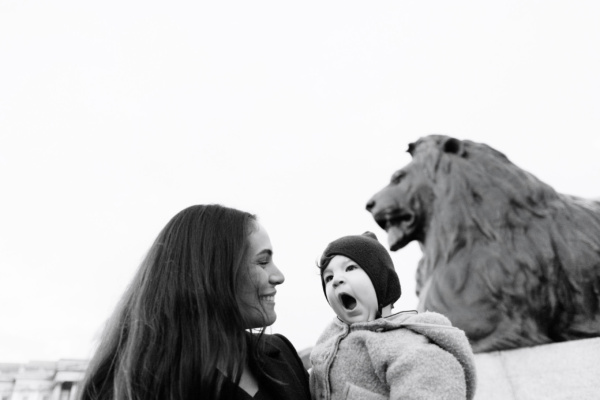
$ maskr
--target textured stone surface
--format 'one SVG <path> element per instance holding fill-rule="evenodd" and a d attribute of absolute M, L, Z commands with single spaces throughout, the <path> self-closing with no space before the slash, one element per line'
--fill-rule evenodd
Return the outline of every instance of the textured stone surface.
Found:
<path fill-rule="evenodd" d="M 535 400 L 600 399 L 600 338 L 589 339 L 572 341 L 511 350 L 479 354 L 475 355 L 478 377 L 478 384 L 475 400 Z"/>

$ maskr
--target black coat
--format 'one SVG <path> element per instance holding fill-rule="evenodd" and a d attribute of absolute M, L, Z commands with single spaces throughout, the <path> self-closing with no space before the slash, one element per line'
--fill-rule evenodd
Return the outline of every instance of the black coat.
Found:
<path fill-rule="evenodd" d="M 308 374 L 296 350 L 287 338 L 280 334 L 265 334 L 263 338 L 264 342 L 264 350 L 261 355 L 260 368 L 255 365 L 250 365 L 258 380 L 259 388 L 256 399 L 283 400 L 311 400 Z M 243 400 L 252 398 L 246 392 L 230 383 L 225 391 L 228 392 L 227 399 Z"/>

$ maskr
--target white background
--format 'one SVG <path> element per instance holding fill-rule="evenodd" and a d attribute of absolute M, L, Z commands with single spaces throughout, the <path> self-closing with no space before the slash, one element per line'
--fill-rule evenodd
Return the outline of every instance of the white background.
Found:
<path fill-rule="evenodd" d="M 278 319 L 270 331 L 284 333 L 300 350 L 313 345 L 332 313 L 323 296 L 315 262 L 328 242 L 340 236 L 372 230 L 385 245 L 386 236 L 363 207 L 370 196 L 386 184 L 393 171 L 410 161 L 406 145 L 424 135 L 438 133 L 489 144 L 562 193 L 600 198 L 600 4 L 596 1 L 318 1 L 288 2 L 238 1 L 234 2 L 62 1 L 0 1 L 0 363 L 90 357 L 105 322 L 156 235 L 174 214 L 192 204 L 219 203 L 256 213 L 272 238 L 276 262 L 287 277 L 276 298 Z M 395 310 L 415 308 L 414 275 L 420 252 L 415 243 L 393 254 L 404 292 Z"/>

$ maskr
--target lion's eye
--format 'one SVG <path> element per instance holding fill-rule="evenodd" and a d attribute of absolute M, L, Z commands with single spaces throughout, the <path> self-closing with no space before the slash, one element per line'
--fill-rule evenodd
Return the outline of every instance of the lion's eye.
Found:
<path fill-rule="evenodd" d="M 400 183 L 401 179 L 405 176 L 405 173 L 401 171 L 398 171 L 392 176 L 391 181 L 392 184 L 396 184 Z"/>

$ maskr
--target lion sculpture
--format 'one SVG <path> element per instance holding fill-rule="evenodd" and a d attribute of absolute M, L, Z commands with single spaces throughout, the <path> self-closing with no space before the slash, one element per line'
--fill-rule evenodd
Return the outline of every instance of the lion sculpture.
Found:
<path fill-rule="evenodd" d="M 413 161 L 393 174 L 390 183 L 368 201 L 367 206 L 378 225 L 387 232 L 390 250 L 396 251 L 415 239 L 420 243 L 423 254 L 417 269 L 418 309 L 441 312 L 466 333 L 475 352 L 488 352 L 600 336 L 600 202 L 557 193 L 553 188 L 511 163 L 505 155 L 484 144 L 432 134 L 408 146 Z"/>

